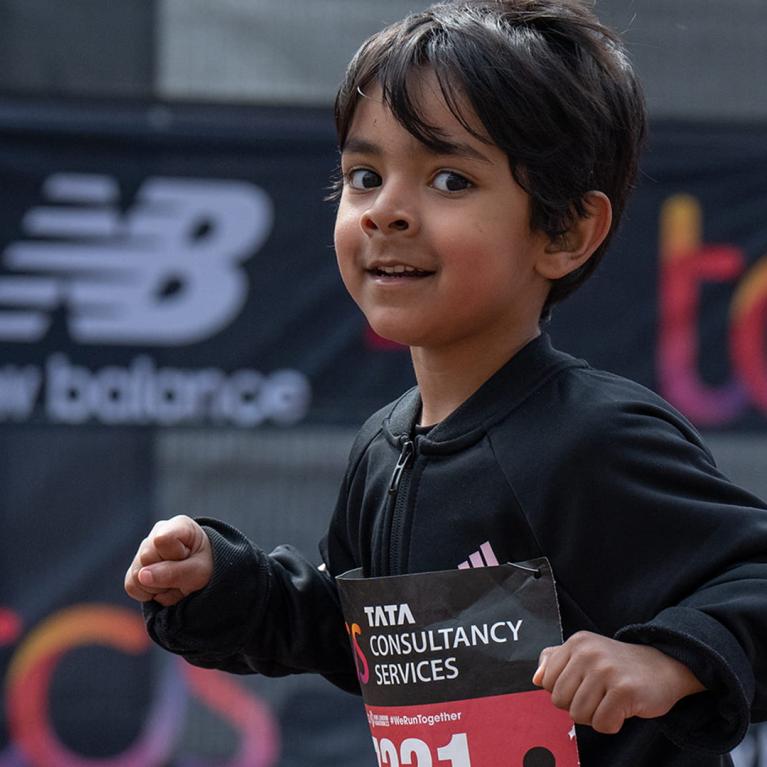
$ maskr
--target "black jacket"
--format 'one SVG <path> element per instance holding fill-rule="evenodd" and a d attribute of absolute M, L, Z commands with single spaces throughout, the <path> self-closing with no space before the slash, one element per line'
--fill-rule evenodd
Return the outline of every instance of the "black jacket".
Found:
<path fill-rule="evenodd" d="M 159 644 L 201 666 L 272 675 L 317 671 L 345 689 L 359 691 L 333 577 L 356 566 L 373 576 L 454 568 L 487 543 L 499 561 L 523 561 L 547 555 L 556 576 L 565 638 L 580 629 L 654 646 L 688 665 L 709 691 L 684 699 L 660 721 L 630 719 L 617 736 L 602 736 L 583 726 L 577 729 L 583 767 L 709 767 L 732 764 L 725 754 L 741 740 L 751 718 L 762 721 L 767 707 L 767 510 L 764 503 L 723 478 L 693 426 L 661 399 L 644 388 L 554 350 L 545 335 L 530 343 L 451 415 L 425 435 L 414 434 L 421 401 L 415 388 L 370 418 L 355 441 L 334 516 L 321 547 L 326 573 L 287 546 L 267 555 L 227 524 L 203 519 L 214 546 L 215 574 L 209 586 L 171 609 L 150 603 L 145 613 L 150 634 Z"/>

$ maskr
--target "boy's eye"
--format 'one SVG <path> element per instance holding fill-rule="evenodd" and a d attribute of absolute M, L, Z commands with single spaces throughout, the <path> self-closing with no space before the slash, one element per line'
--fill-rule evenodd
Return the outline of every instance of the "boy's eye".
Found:
<path fill-rule="evenodd" d="M 353 170 L 348 174 L 347 179 L 349 184 L 353 189 L 364 190 L 375 188 L 381 185 L 381 179 L 380 175 L 371 170 L 363 168 Z"/>
<path fill-rule="evenodd" d="M 463 176 L 453 171 L 441 171 L 435 175 L 431 185 L 439 191 L 446 192 L 458 192 L 463 191 L 473 186 L 471 182 Z"/>

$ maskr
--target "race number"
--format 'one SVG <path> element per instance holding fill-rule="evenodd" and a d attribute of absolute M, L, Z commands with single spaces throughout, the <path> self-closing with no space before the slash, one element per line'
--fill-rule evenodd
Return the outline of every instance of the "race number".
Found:
<path fill-rule="evenodd" d="M 373 741 L 378 767 L 399 767 L 405 765 L 415 767 L 433 767 L 432 753 L 428 744 L 418 738 L 408 738 L 403 741 L 398 750 L 393 742 L 389 739 L 385 738 L 380 741 L 374 737 Z M 452 736 L 449 743 L 436 749 L 437 760 L 441 763 L 446 762 L 452 767 L 471 767 L 467 735 L 466 733 L 459 733 Z"/>

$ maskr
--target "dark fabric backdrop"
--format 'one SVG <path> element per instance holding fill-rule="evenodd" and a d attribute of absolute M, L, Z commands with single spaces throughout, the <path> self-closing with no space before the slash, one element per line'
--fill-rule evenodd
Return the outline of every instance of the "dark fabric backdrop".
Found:
<path fill-rule="evenodd" d="M 243 680 L 192 671 L 148 646 L 136 607 L 121 593 L 122 576 L 135 548 L 154 520 L 173 513 L 208 513 L 230 519 L 272 546 L 284 537 L 311 550 L 325 523 L 354 429 L 375 409 L 413 383 L 407 352 L 372 335 L 336 275 L 332 243 L 333 204 L 324 200 L 337 160 L 329 113 L 321 110 L 146 110 L 95 104 L 60 113 L 42 111 L 0 127 L 0 556 L 0 670 L 7 687 L 0 714 L 0 766 L 117 765 L 355 765 L 373 758 L 359 702 L 319 680 Z M 610 253 L 591 282 L 555 312 L 550 330 L 558 346 L 654 388 L 711 433 L 767 435 L 767 126 L 656 124 L 653 129 L 638 188 Z"/>

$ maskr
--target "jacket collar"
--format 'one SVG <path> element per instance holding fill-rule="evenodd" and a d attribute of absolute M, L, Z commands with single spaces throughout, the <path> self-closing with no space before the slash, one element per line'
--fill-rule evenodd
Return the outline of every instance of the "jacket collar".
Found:
<path fill-rule="evenodd" d="M 418 437 L 419 449 L 428 453 L 449 453 L 463 448 L 479 440 L 491 425 L 506 415 L 553 375 L 567 367 L 584 367 L 588 364 L 553 348 L 548 334 L 543 333 L 527 344 L 448 417 L 434 426 L 428 435 Z M 412 435 L 421 409 L 420 394 L 416 386 L 404 394 L 393 406 L 383 423 L 384 434 L 392 444 L 399 445 Z"/>

